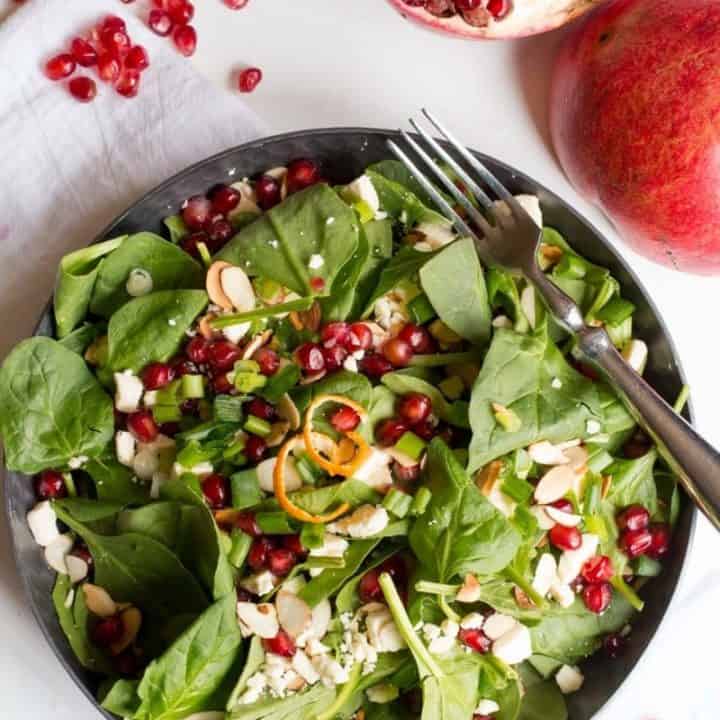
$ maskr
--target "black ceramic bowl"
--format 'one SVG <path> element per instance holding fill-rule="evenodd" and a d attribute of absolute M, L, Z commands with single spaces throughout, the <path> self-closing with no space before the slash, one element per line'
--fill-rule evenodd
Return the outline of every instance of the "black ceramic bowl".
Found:
<path fill-rule="evenodd" d="M 187 169 L 149 193 L 108 226 L 95 241 L 142 230 L 153 230 L 163 235 L 161 219 L 177 209 L 186 197 L 205 192 L 214 183 L 251 176 L 299 157 L 308 157 L 320 162 L 324 176 L 334 183 L 347 182 L 362 173 L 366 166 L 389 156 L 385 143 L 388 138 L 399 139 L 398 133 L 365 129 L 330 129 L 298 132 L 255 141 L 224 152 Z M 532 179 L 496 160 L 478 154 L 493 172 L 515 193 L 531 193 L 539 196 L 547 224 L 557 228 L 583 256 L 610 269 L 622 285 L 624 295 L 638 307 L 635 317 L 637 335 L 648 343 L 651 355 L 646 377 L 667 400 L 673 401 L 683 384 L 683 374 L 670 337 L 656 309 L 630 268 L 614 251 L 600 233 L 557 196 Z M 636 620 L 627 651 L 620 659 L 610 661 L 599 654 L 585 664 L 586 683 L 580 693 L 569 696 L 570 720 L 589 720 L 611 697 L 637 664 L 660 625 L 678 582 L 694 527 L 695 513 L 689 502 L 685 502 L 676 531 L 672 552 L 665 563 L 665 572 L 645 589 L 646 609 Z M 93 703 L 96 681 L 77 662 L 59 626 L 50 598 L 55 574 L 45 564 L 41 550 L 33 541 L 24 517 L 34 503 L 32 484 L 28 477 L 8 472 L 6 483 L 6 509 L 18 567 L 35 616 L 52 648 L 73 680 Z M 37 326 L 36 335 L 53 335 L 54 321 L 49 307 Z M 107 719 L 113 716 L 98 709 Z"/>

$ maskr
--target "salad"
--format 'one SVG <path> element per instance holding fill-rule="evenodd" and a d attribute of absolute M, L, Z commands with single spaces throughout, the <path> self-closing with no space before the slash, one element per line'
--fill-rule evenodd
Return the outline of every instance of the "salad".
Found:
<path fill-rule="evenodd" d="M 642 586 L 660 571 L 680 505 L 675 480 L 610 387 L 578 355 L 573 342 L 549 316 L 529 285 L 498 268 L 481 267 L 471 239 L 458 236 L 411 176 L 394 160 L 376 163 L 348 185 L 330 186 L 312 160 L 295 160 L 287 166 L 189 198 L 164 224 L 165 238 L 151 231 L 113 238 L 65 256 L 59 265 L 54 302 L 56 336 L 26 339 L 13 350 L 0 370 L 0 425 L 9 469 L 33 476 L 37 503 L 26 515 L 29 528 L 57 576 L 53 594 L 58 620 L 80 664 L 97 677 L 98 701 L 111 713 L 136 720 L 390 720 L 421 717 L 427 720 L 565 720 L 566 696 L 583 686 L 582 660 L 601 649 L 615 657 L 631 636 L 631 618 L 643 608 Z M 630 364 L 642 373 L 649 350 L 632 332 L 633 307 L 608 271 L 580 257 L 556 230 L 545 227 L 538 257 L 545 272 L 580 304 L 589 323 L 604 325 Z M 540 226 L 543 214 L 536 197 L 517 196 Z"/>

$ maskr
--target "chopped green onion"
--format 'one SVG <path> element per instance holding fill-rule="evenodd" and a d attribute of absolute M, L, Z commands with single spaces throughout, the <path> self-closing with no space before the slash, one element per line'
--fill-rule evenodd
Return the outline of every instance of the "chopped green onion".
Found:
<path fill-rule="evenodd" d="M 632 316 L 636 309 L 634 304 L 616 295 L 608 301 L 595 315 L 596 319 L 613 326 L 619 326 L 628 318 Z"/>
<path fill-rule="evenodd" d="M 529 509 L 526 505 L 520 504 L 516 508 L 512 518 L 512 523 L 514 524 L 524 537 L 531 537 L 537 532 L 538 526 L 538 521 L 534 514 Z"/>
<path fill-rule="evenodd" d="M 242 569 L 245 563 L 246 558 L 253 541 L 252 537 L 238 528 L 232 530 L 231 539 L 231 547 L 228 555 L 228 559 L 231 565 L 238 569 Z"/>
<path fill-rule="evenodd" d="M 601 498 L 603 481 L 602 477 L 596 475 L 592 475 L 586 487 L 583 500 L 585 514 L 589 516 L 595 515 L 598 509 Z"/>
<path fill-rule="evenodd" d="M 604 543 L 608 538 L 608 534 L 607 527 L 603 518 L 600 515 L 594 514 L 585 516 L 585 531 L 597 535 Z"/>
<path fill-rule="evenodd" d="M 298 473 L 301 477 L 305 485 L 316 485 L 320 479 L 324 478 L 324 472 L 310 460 L 308 456 L 303 452 L 298 454 L 295 458 L 295 466 Z"/>
<path fill-rule="evenodd" d="M 627 600 L 628 602 L 636 611 L 641 612 L 644 608 L 644 601 L 640 598 L 632 587 L 628 585 L 622 577 L 617 575 L 611 579 L 611 583 L 617 592 Z"/>
<path fill-rule="evenodd" d="M 393 487 L 384 498 L 382 505 L 387 511 L 396 517 L 402 519 L 408 514 L 413 501 L 413 497 L 406 493 Z"/>
<path fill-rule="evenodd" d="M 420 293 L 407 304 L 407 309 L 413 322 L 418 325 L 422 325 L 437 317 L 437 313 L 430 302 L 428 298 L 424 293 Z"/>
<path fill-rule="evenodd" d="M 507 566 L 503 572 L 518 588 L 520 588 L 535 605 L 538 609 L 543 609 L 546 605 L 544 598 L 536 591 L 530 582 L 526 580 L 524 576 L 511 566 Z"/>
<path fill-rule="evenodd" d="M 184 399 L 198 399 L 203 398 L 205 394 L 204 381 L 204 376 L 202 375 L 187 374 L 182 376 L 181 383 L 181 394 Z"/>
<path fill-rule="evenodd" d="M 191 468 L 198 464 L 208 460 L 208 455 L 205 449 L 200 446 L 196 441 L 191 441 L 183 448 L 178 453 L 176 459 L 179 464 L 185 468 Z"/>
<path fill-rule="evenodd" d="M 260 368 L 259 364 L 255 361 L 251 359 L 242 359 L 236 361 L 233 368 L 235 372 L 260 373 Z"/>
<path fill-rule="evenodd" d="M 519 503 L 524 503 L 532 497 L 535 488 L 527 481 L 513 474 L 509 474 L 502 482 L 501 489 L 503 493 Z"/>
<path fill-rule="evenodd" d="M 474 362 L 478 360 L 478 353 L 475 351 L 467 352 L 445 353 L 429 354 L 419 354 L 412 357 L 409 363 L 410 367 L 443 367 L 450 364 Z"/>
<path fill-rule="evenodd" d="M 277 403 L 280 398 L 297 384 L 301 375 L 300 369 L 296 364 L 290 363 L 279 369 L 273 376 L 271 376 L 263 387 L 258 389 L 257 393 L 270 402 Z"/>
<path fill-rule="evenodd" d="M 445 595 L 440 595 L 438 599 L 438 603 L 441 609 L 448 619 L 457 623 L 460 623 L 462 617 L 452 609 L 448 603 Z"/>
<path fill-rule="evenodd" d="M 264 438 L 272 433 L 272 427 L 269 422 L 253 415 L 249 415 L 247 418 L 243 427 L 247 432 Z"/>
<path fill-rule="evenodd" d="M 212 258 L 209 250 L 205 242 L 200 241 L 196 243 L 196 247 L 203 263 L 205 267 L 209 267 L 212 263 Z"/>
<path fill-rule="evenodd" d="M 513 410 L 498 403 L 491 402 L 493 414 L 497 423 L 507 432 L 517 432 L 522 426 L 522 420 Z"/>
<path fill-rule="evenodd" d="M 256 523 L 263 533 L 275 535 L 293 534 L 295 531 L 289 523 L 287 514 L 281 510 L 276 512 L 258 512 L 256 515 Z"/>
<path fill-rule="evenodd" d="M 325 524 L 305 523 L 301 526 L 300 539 L 301 544 L 304 548 L 311 549 L 316 549 L 324 546 Z"/>
<path fill-rule="evenodd" d="M 182 413 L 178 405 L 161 405 L 155 404 L 152 409 L 153 418 L 157 424 L 161 424 L 180 421 Z"/>
<path fill-rule="evenodd" d="M 414 517 L 423 515 L 427 508 L 432 497 L 431 491 L 425 487 L 420 487 L 414 497 L 409 511 L 409 515 Z"/>
<path fill-rule="evenodd" d="M 254 320 L 266 318 L 293 311 L 304 311 L 309 309 L 312 305 L 314 301 L 314 297 L 304 297 L 284 303 L 263 307 L 241 313 L 218 316 L 210 321 L 210 326 L 215 329 L 222 329 L 237 324 Z"/>
<path fill-rule="evenodd" d="M 69 497 L 77 497 L 77 490 L 72 473 L 70 472 L 66 472 L 62 474 L 62 475 L 66 490 Z"/>
<path fill-rule="evenodd" d="M 350 204 L 357 214 L 362 224 L 364 224 L 370 221 L 374 218 L 374 213 L 371 207 L 364 200 L 356 199 L 351 202 Z"/>
<path fill-rule="evenodd" d="M 235 472 L 230 477 L 232 507 L 236 509 L 244 509 L 258 504 L 263 498 L 263 494 L 259 487 L 259 483 L 256 468 Z"/>
<path fill-rule="evenodd" d="M 169 232 L 171 242 L 177 244 L 187 235 L 189 234 L 189 230 L 186 225 L 181 215 L 175 215 L 164 218 L 163 222 Z"/>
<path fill-rule="evenodd" d="M 343 569 L 346 565 L 345 559 L 341 557 L 309 556 L 303 564 L 307 569 Z"/>
<path fill-rule="evenodd" d="M 556 274 L 563 277 L 577 279 L 581 279 L 586 275 L 587 269 L 587 263 L 582 259 L 569 253 L 563 253 L 562 257 L 556 266 Z"/>
<path fill-rule="evenodd" d="M 235 388 L 242 393 L 253 393 L 263 387 L 267 382 L 267 377 L 259 373 L 254 372 L 236 371 L 233 380 Z"/>
<path fill-rule="evenodd" d="M 256 277 L 253 281 L 253 286 L 258 297 L 265 302 L 270 301 L 277 297 L 282 290 L 282 285 L 279 283 L 269 278 L 263 277 Z"/>
<path fill-rule="evenodd" d="M 515 451 L 513 460 L 514 472 L 517 477 L 526 480 L 532 469 L 534 464 L 528 452 L 525 449 L 521 448 Z"/>
<path fill-rule="evenodd" d="M 243 404 L 245 399 L 243 397 L 221 394 L 214 397 L 213 405 L 213 415 L 215 419 L 220 422 L 224 422 L 241 423 L 243 419 Z"/>
<path fill-rule="evenodd" d="M 458 584 L 447 584 L 428 581 L 418 581 L 415 585 L 415 590 L 419 593 L 443 596 L 455 596 L 462 586 Z"/>
<path fill-rule="evenodd" d="M 426 447 L 425 441 L 411 431 L 406 431 L 400 438 L 395 445 L 395 449 L 415 460 L 419 460 Z"/>

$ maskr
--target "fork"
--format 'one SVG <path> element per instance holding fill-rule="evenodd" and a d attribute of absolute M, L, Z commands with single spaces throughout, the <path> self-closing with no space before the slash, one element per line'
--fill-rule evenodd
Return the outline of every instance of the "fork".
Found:
<path fill-rule="evenodd" d="M 694 502 L 720 531 L 720 454 L 705 440 L 626 362 L 613 344 L 604 328 L 586 324 L 581 310 L 573 300 L 553 283 L 538 265 L 537 257 L 542 231 L 507 188 L 426 109 L 423 115 L 445 140 L 444 147 L 411 118 L 410 123 L 418 135 L 417 139 L 401 130 L 402 137 L 419 159 L 419 163 L 412 160 L 408 153 L 392 140 L 387 141 L 388 148 L 407 168 L 460 234 L 473 238 L 480 259 L 488 266 L 497 266 L 524 277 L 539 293 L 552 316 L 567 331 L 577 337 L 578 346 L 586 358 L 603 372 L 608 381 L 618 392 L 641 427 L 650 435 Z M 483 234 L 476 233 L 421 170 L 421 164 L 467 213 L 470 220 Z M 433 155 L 449 167 L 482 207 L 482 213 L 435 161 Z M 446 148 L 452 148 L 479 180 L 474 179 Z M 492 197 L 504 201 L 507 211 L 501 212 Z"/>

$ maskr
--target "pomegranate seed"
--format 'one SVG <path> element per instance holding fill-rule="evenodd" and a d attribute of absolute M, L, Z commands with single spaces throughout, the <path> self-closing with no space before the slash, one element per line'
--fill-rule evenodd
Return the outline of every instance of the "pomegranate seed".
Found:
<path fill-rule="evenodd" d="M 236 10 L 244 8 L 248 3 L 249 0 L 223 0 L 223 2 L 229 9 Z"/>
<path fill-rule="evenodd" d="M 280 189 L 280 185 L 276 179 L 268 175 L 263 175 L 255 182 L 255 190 L 257 202 L 259 207 L 264 210 L 269 210 L 280 202 L 281 196 Z"/>
<path fill-rule="evenodd" d="M 411 425 L 427 420 L 432 411 L 432 404 L 430 398 L 426 395 L 419 393 L 409 393 L 402 398 L 398 405 L 398 413 L 401 418 Z"/>
<path fill-rule="evenodd" d="M 158 35 L 164 37 L 168 36 L 173 29 L 173 23 L 169 15 L 163 9 L 152 9 L 148 18 L 148 24 L 152 31 Z"/>
<path fill-rule="evenodd" d="M 185 375 L 192 375 L 199 374 L 199 368 L 190 360 L 181 356 L 171 361 L 172 367 L 175 373 L 176 377 L 181 377 Z"/>
<path fill-rule="evenodd" d="M 455 431 L 451 426 L 447 425 L 437 427 L 435 432 L 437 436 L 441 438 L 448 446 L 451 446 L 453 441 L 455 438 Z"/>
<path fill-rule="evenodd" d="M 428 420 L 414 424 L 411 428 L 412 432 L 422 439 L 428 441 L 432 439 L 437 433 L 437 426 Z"/>
<path fill-rule="evenodd" d="M 288 535 L 282 536 L 282 545 L 297 556 L 303 556 L 307 552 L 300 540 L 300 536 L 296 534 L 292 535 Z"/>
<path fill-rule="evenodd" d="M 325 363 L 325 368 L 330 372 L 337 370 L 342 366 L 348 355 L 348 353 L 346 349 L 338 345 L 330 348 L 326 347 L 321 348 Z"/>
<path fill-rule="evenodd" d="M 481 654 L 486 654 L 490 649 L 492 643 L 488 636 L 480 629 L 472 628 L 461 628 L 458 635 L 459 639 L 464 645 Z"/>
<path fill-rule="evenodd" d="M 166 363 L 157 362 L 149 365 L 143 370 L 142 379 L 144 386 L 146 390 L 155 390 L 166 386 L 175 378 L 175 371 L 173 367 Z"/>
<path fill-rule="evenodd" d="M 204 229 L 208 235 L 208 246 L 214 252 L 220 250 L 234 234 L 235 231 L 229 221 L 222 217 L 215 217 L 206 224 Z"/>
<path fill-rule="evenodd" d="M 575 527 L 567 527 L 560 525 L 555 525 L 549 532 L 549 538 L 552 545 L 562 550 L 575 550 L 579 548 L 582 543 L 582 537 L 580 531 Z"/>
<path fill-rule="evenodd" d="M 346 406 L 341 406 L 332 413 L 330 417 L 330 423 L 337 431 L 343 433 L 355 430 L 360 423 L 360 416 L 353 408 Z"/>
<path fill-rule="evenodd" d="M 646 554 L 655 559 L 659 559 L 669 551 L 671 538 L 671 533 L 669 525 L 662 523 L 655 523 L 650 526 L 649 531 L 652 539 L 652 543 Z"/>
<path fill-rule="evenodd" d="M 651 446 L 650 438 L 643 431 L 637 431 L 625 444 L 622 449 L 624 457 L 631 459 L 637 459 L 645 455 L 650 450 Z"/>
<path fill-rule="evenodd" d="M 609 606 L 612 600 L 612 588 L 610 584 L 606 582 L 600 582 L 587 585 L 583 591 L 583 599 L 587 609 L 596 614 L 601 614 L 605 612 Z"/>
<path fill-rule="evenodd" d="M 552 507 L 567 513 L 574 513 L 574 508 L 572 503 L 569 499 L 562 498 L 558 500 L 551 503 Z"/>
<path fill-rule="evenodd" d="M 589 583 L 596 583 L 609 581 L 613 577 L 614 571 L 611 559 L 607 556 L 595 556 L 587 561 L 583 567 L 581 574 L 584 579 Z"/>
<path fill-rule="evenodd" d="M 612 634 L 605 637 L 603 641 L 603 648 L 607 656 L 612 659 L 615 659 L 622 655 L 625 649 L 625 640 L 620 634 Z"/>
<path fill-rule="evenodd" d="M 249 602 L 253 601 L 256 597 L 248 591 L 240 587 L 236 587 L 236 595 L 238 602 Z"/>
<path fill-rule="evenodd" d="M 262 459 L 267 449 L 267 446 L 264 440 L 258 436 L 254 435 L 248 435 L 243 453 L 249 462 L 255 464 L 259 463 Z"/>
<path fill-rule="evenodd" d="M 407 582 L 407 567 L 401 555 L 397 554 L 387 559 L 380 565 L 378 569 L 380 573 L 386 572 L 392 577 L 399 590 L 403 589 Z"/>
<path fill-rule="evenodd" d="M 409 363 L 413 355 L 413 351 L 409 343 L 397 337 L 389 339 L 383 346 L 382 351 L 385 358 L 395 367 L 406 367 Z"/>
<path fill-rule="evenodd" d="M 370 377 L 377 378 L 393 370 L 391 363 L 381 355 L 372 353 L 365 356 L 359 361 L 359 370 Z"/>
<path fill-rule="evenodd" d="M 280 357 L 275 351 L 269 348 L 261 348 L 253 354 L 253 360 L 258 363 L 261 373 L 266 376 L 272 376 L 278 371 L 280 364 Z"/>
<path fill-rule="evenodd" d="M 276 412 L 274 406 L 260 397 L 255 397 L 245 405 L 246 412 L 249 414 L 267 421 L 271 421 L 275 418 Z"/>
<path fill-rule="evenodd" d="M 499 20 L 505 17 L 509 12 L 512 6 L 511 0 L 488 0 L 486 8 L 490 13 L 494 19 Z"/>
<path fill-rule="evenodd" d="M 321 341 L 326 348 L 332 348 L 338 345 L 344 346 L 347 341 L 349 334 L 349 327 L 347 323 L 343 322 L 331 322 L 322 327 L 321 334 Z"/>
<path fill-rule="evenodd" d="M 262 643 L 265 651 L 271 653 L 285 657 L 291 657 L 295 654 L 296 650 L 295 644 L 291 637 L 283 630 L 281 629 L 275 637 L 270 639 L 263 639 Z"/>
<path fill-rule="evenodd" d="M 637 530 L 625 530 L 620 537 L 620 546 L 623 550 L 631 559 L 645 554 L 651 547 L 653 543 L 653 538 L 651 533 L 646 529 L 641 529 Z"/>
<path fill-rule="evenodd" d="M 35 480 L 35 492 L 38 499 L 43 500 L 61 498 L 67 496 L 67 488 L 61 473 L 53 470 L 44 470 Z"/>
<path fill-rule="evenodd" d="M 84 67 L 89 67 L 97 64 L 98 54 L 92 44 L 87 40 L 80 37 L 76 37 L 71 41 L 70 51 L 77 64 Z"/>
<path fill-rule="evenodd" d="M 646 529 L 649 525 L 650 515 L 647 509 L 640 505 L 636 504 L 628 507 L 617 516 L 617 525 L 622 530 L 629 530 L 634 531 Z"/>
<path fill-rule="evenodd" d="M 262 80 L 263 75 L 261 69 L 254 67 L 243 69 L 239 74 L 238 79 L 238 87 L 240 92 L 247 93 L 252 92 Z"/>
<path fill-rule="evenodd" d="M 300 367 L 306 372 L 317 372 L 325 368 L 325 360 L 320 346 L 314 343 L 306 343 L 295 349 L 295 356 Z"/>
<path fill-rule="evenodd" d="M 272 545 L 268 539 L 263 537 L 258 537 L 253 541 L 247 556 L 248 565 L 256 572 L 262 570 L 266 565 L 269 551 L 272 549 Z"/>
<path fill-rule="evenodd" d="M 100 42 L 105 49 L 116 57 L 122 57 L 127 53 L 130 47 L 130 40 L 126 32 L 122 29 L 111 27 L 104 27 L 100 33 Z"/>
<path fill-rule="evenodd" d="M 428 330 L 420 326 L 412 324 L 406 324 L 397 336 L 408 343 L 414 352 L 420 354 L 426 354 L 434 352 L 436 348 L 434 341 Z"/>
<path fill-rule="evenodd" d="M 177 25 L 181 26 L 186 25 L 191 22 L 194 16 L 194 5 L 186 0 L 167 0 L 166 5 L 166 9 L 172 21 Z"/>
<path fill-rule="evenodd" d="M 212 208 L 211 202 L 205 196 L 199 195 L 191 197 L 183 203 L 181 213 L 184 221 L 188 228 L 192 230 L 201 230 L 209 220 Z"/>
<path fill-rule="evenodd" d="M 241 193 L 236 189 L 224 184 L 216 185 L 208 194 L 212 204 L 212 211 L 220 214 L 225 215 L 235 209 L 241 200 Z"/>
<path fill-rule="evenodd" d="M 319 170 L 316 164 L 310 160 L 304 159 L 300 159 L 291 162 L 288 166 L 286 178 L 288 193 L 293 193 L 317 183 L 319 179 Z"/>
<path fill-rule="evenodd" d="M 101 80 L 105 82 L 115 83 L 119 79 L 121 71 L 120 61 L 110 53 L 104 52 L 99 55 L 98 60 L 98 74 Z"/>
<path fill-rule="evenodd" d="M 358 588 L 359 597 L 363 603 L 382 601 L 384 597 L 382 590 L 379 584 L 379 580 L 380 572 L 376 567 L 366 572 L 361 579 Z"/>
<path fill-rule="evenodd" d="M 179 433 L 181 429 L 179 423 L 175 422 L 167 422 L 160 425 L 159 429 L 162 434 L 167 436 L 172 437 Z M 184 414 L 189 414 L 185 409 L 180 407 Z"/>
<path fill-rule="evenodd" d="M 197 35 L 195 29 L 192 25 L 183 25 L 175 28 L 173 32 L 173 40 L 177 48 L 181 54 L 187 57 L 192 56 L 195 52 L 197 44 Z"/>
<path fill-rule="evenodd" d="M 412 483 L 416 481 L 420 473 L 420 465 L 416 464 L 411 466 L 402 465 L 394 461 L 392 470 L 395 477 L 399 483 Z"/>
<path fill-rule="evenodd" d="M 127 425 L 128 429 L 136 438 L 140 443 L 149 443 L 155 440 L 159 432 L 158 426 L 156 424 L 152 414 L 149 410 L 141 410 L 127 415 Z"/>
<path fill-rule="evenodd" d="M 395 444 L 399 439 L 408 429 L 407 425 L 399 419 L 389 418 L 380 422 L 375 431 L 375 436 L 379 443 L 385 446 L 390 446 Z"/>
<path fill-rule="evenodd" d="M 212 383 L 214 394 L 231 394 L 235 389 L 233 384 L 230 380 L 226 373 L 221 373 L 212 376 Z"/>
<path fill-rule="evenodd" d="M 203 494 L 210 507 L 214 509 L 220 509 L 226 506 L 230 493 L 228 479 L 218 474 L 211 474 L 203 479 L 201 485 Z"/>
<path fill-rule="evenodd" d="M 201 335 L 195 335 L 186 346 L 185 351 L 189 358 L 195 363 L 201 364 L 206 362 L 208 358 L 208 352 L 209 342 Z"/>
<path fill-rule="evenodd" d="M 372 345 L 373 339 L 372 332 L 366 323 L 358 322 L 350 325 L 348 329 L 348 336 L 344 342 L 344 346 L 348 351 L 352 352 L 369 349 Z"/>
<path fill-rule="evenodd" d="M 120 640 L 124 632 L 124 628 L 122 620 L 119 613 L 99 620 L 92 629 L 92 640 L 97 646 L 105 648 Z"/>
<path fill-rule="evenodd" d="M 236 345 L 228 340 L 220 339 L 210 343 L 207 349 L 208 363 L 215 371 L 226 371 L 231 370 L 237 360 L 241 359 L 242 355 L 242 350 Z"/>
<path fill-rule="evenodd" d="M 127 677 L 132 677 L 137 676 L 141 669 L 139 659 L 134 653 L 130 647 L 118 655 L 112 658 L 112 665 L 115 672 L 119 675 Z M 127 3 L 129 0 L 121 0 Z"/>
<path fill-rule="evenodd" d="M 257 524 L 254 513 L 247 511 L 245 511 L 238 514 L 235 520 L 235 526 L 252 537 L 257 537 L 262 534 L 261 530 Z"/>
<path fill-rule="evenodd" d="M 124 20 L 120 17 L 115 15 L 107 15 L 104 19 L 100 28 L 103 29 L 117 30 L 125 32 L 126 30 L 126 24 Z"/>
<path fill-rule="evenodd" d="M 267 565 L 269 569 L 274 575 L 283 577 L 288 574 L 297 563 L 297 559 L 294 553 L 288 549 L 283 547 L 271 550 L 268 555 Z"/>
<path fill-rule="evenodd" d="M 45 66 L 45 73 L 48 78 L 54 81 L 63 79 L 71 75 L 76 70 L 76 62 L 74 57 L 70 54 L 66 53 L 62 53 L 48 60 Z"/>
<path fill-rule="evenodd" d="M 140 72 L 148 68 L 150 63 L 148 54 L 144 47 L 136 44 L 135 46 L 131 47 L 125 59 L 125 68 L 128 69 Z"/>
<path fill-rule="evenodd" d="M 311 277 L 310 280 L 310 286 L 314 292 L 320 292 L 324 289 L 325 285 L 325 280 L 320 277 Z"/>
<path fill-rule="evenodd" d="M 203 231 L 198 231 L 186 236 L 181 240 L 180 245 L 183 250 L 196 259 L 200 258 L 198 247 L 200 241 L 206 245 L 208 244 L 208 235 Z"/>

